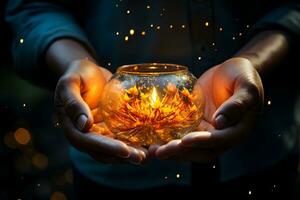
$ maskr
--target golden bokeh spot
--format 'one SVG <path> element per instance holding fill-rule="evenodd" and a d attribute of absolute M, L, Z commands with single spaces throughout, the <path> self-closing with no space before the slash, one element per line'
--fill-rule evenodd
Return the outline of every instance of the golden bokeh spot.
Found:
<path fill-rule="evenodd" d="M 47 156 L 41 153 L 35 153 L 32 158 L 32 162 L 34 166 L 38 169 L 42 170 L 46 168 L 48 165 L 48 160 Z"/>
<path fill-rule="evenodd" d="M 14 133 L 12 132 L 10 132 L 6 134 L 3 139 L 4 140 L 4 144 L 8 147 L 12 149 L 15 149 L 17 147 L 17 143 L 15 139 L 14 138 Z"/>
<path fill-rule="evenodd" d="M 147 33 L 144 31 L 142 31 L 141 34 L 143 36 Z"/>
<path fill-rule="evenodd" d="M 129 35 L 134 35 L 135 32 L 134 29 L 130 29 L 129 33 L 131 34 Z"/>
<path fill-rule="evenodd" d="M 126 35 L 124 38 L 125 41 L 128 41 L 129 39 L 128 35 L 127 37 Z"/>
<path fill-rule="evenodd" d="M 204 25 L 207 27 L 209 26 L 209 22 L 207 20 Z"/>
<path fill-rule="evenodd" d="M 56 192 L 58 191 L 55 192 L 51 195 L 50 200 L 67 200 L 67 198 L 65 194 L 61 192 Z"/>
<path fill-rule="evenodd" d="M 22 145 L 26 145 L 30 142 L 31 138 L 31 134 L 30 133 L 27 129 L 23 128 L 20 128 L 16 130 L 14 134 L 14 137 L 17 142 L 18 143 Z"/>
<path fill-rule="evenodd" d="M 73 182 L 73 173 L 72 169 L 68 169 L 65 173 L 65 178 L 67 182 L 67 183 L 72 184 Z"/>

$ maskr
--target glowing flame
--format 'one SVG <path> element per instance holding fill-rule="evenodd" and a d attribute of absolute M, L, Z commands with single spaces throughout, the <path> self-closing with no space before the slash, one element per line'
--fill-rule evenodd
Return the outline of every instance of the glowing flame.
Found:
<path fill-rule="evenodd" d="M 180 90 L 174 84 L 170 84 L 162 90 L 154 86 L 146 91 L 143 87 L 134 86 L 126 90 L 124 94 L 120 96 L 119 102 L 117 108 L 114 103 L 109 105 L 104 109 L 102 111 L 103 115 L 106 120 L 105 122 L 110 131 L 115 134 L 115 137 L 130 144 L 141 145 L 147 145 L 160 142 L 167 142 L 175 138 L 179 138 L 181 133 L 185 133 L 185 130 L 190 130 L 199 121 L 203 114 L 200 109 L 201 105 L 196 105 L 194 101 L 195 97 L 188 89 L 184 88 Z"/>
<path fill-rule="evenodd" d="M 153 108 L 156 108 L 157 107 L 159 103 L 159 99 L 156 88 L 154 87 L 153 87 L 150 99 L 150 103 Z"/>

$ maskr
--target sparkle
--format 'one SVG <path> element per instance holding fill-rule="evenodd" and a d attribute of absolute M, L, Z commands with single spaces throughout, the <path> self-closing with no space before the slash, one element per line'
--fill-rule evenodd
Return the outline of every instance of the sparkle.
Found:
<path fill-rule="evenodd" d="M 151 24 L 150 27 L 153 27 L 155 25 Z"/>
<path fill-rule="evenodd" d="M 242 33 L 240 31 L 239 36 L 242 36 Z"/>
<path fill-rule="evenodd" d="M 168 26 L 170 27 L 171 30 L 173 27 L 173 25 Z"/>
<path fill-rule="evenodd" d="M 134 29 L 130 29 L 129 33 L 131 34 L 129 35 L 134 35 L 135 32 Z"/>
<path fill-rule="evenodd" d="M 222 26 L 221 28 L 220 26 L 219 31 L 222 32 L 223 30 Z"/>
<path fill-rule="evenodd" d="M 110 62 L 106 65 L 111 66 L 111 63 Z"/>
<path fill-rule="evenodd" d="M 252 191 L 250 189 L 248 193 L 250 195 L 252 195 Z"/>
<path fill-rule="evenodd" d="M 161 13 L 160 16 L 163 16 L 163 13 Z"/>
<path fill-rule="evenodd" d="M 201 60 L 203 58 L 200 56 L 199 55 L 198 60 Z"/>
<path fill-rule="evenodd" d="M 212 43 L 212 46 L 215 46 L 215 43 Z"/>
<path fill-rule="evenodd" d="M 246 24 L 246 28 L 249 28 L 251 26 L 247 25 Z"/>
<path fill-rule="evenodd" d="M 120 5 L 117 4 L 114 6 L 118 7 Z"/>
<path fill-rule="evenodd" d="M 176 178 L 179 179 L 180 178 L 180 174 L 176 174 Z"/>
<path fill-rule="evenodd" d="M 167 177 L 166 175 L 164 178 L 165 180 L 169 178 Z"/>
<path fill-rule="evenodd" d="M 128 35 L 127 37 L 126 35 L 124 38 L 125 41 L 128 41 L 129 39 Z"/>
<path fill-rule="evenodd" d="M 56 128 L 60 126 L 59 122 L 57 122 L 54 124 L 54 128 L 55 126 Z"/>
<path fill-rule="evenodd" d="M 151 8 L 150 5 L 147 5 L 146 8 L 149 9 Z"/>
<path fill-rule="evenodd" d="M 232 36 L 232 40 L 235 40 L 237 38 L 233 37 Z"/>
<path fill-rule="evenodd" d="M 23 107 L 27 107 L 26 106 L 25 102 L 24 104 L 22 104 Z"/>
<path fill-rule="evenodd" d="M 142 31 L 141 34 L 143 36 L 147 33 L 144 31 Z"/>
<path fill-rule="evenodd" d="M 211 167 L 214 169 L 217 167 L 214 165 Z"/>
<path fill-rule="evenodd" d="M 40 187 L 40 184 L 37 184 L 37 187 Z"/>
<path fill-rule="evenodd" d="M 160 26 L 157 26 L 156 29 L 159 30 L 160 30 Z"/>
<path fill-rule="evenodd" d="M 268 100 L 267 105 L 271 106 L 269 105 L 271 105 L 271 100 Z"/>
<path fill-rule="evenodd" d="M 274 183 L 273 188 L 276 188 L 276 185 Z"/>
<path fill-rule="evenodd" d="M 22 45 L 24 43 L 24 39 L 22 38 L 21 37 L 19 41 Z"/>
<path fill-rule="evenodd" d="M 127 10 L 126 13 L 129 14 L 130 14 L 130 10 Z"/>
<path fill-rule="evenodd" d="M 204 25 L 207 27 L 209 26 L 209 22 L 207 20 Z"/>
<path fill-rule="evenodd" d="M 119 32 L 116 32 L 117 37 L 119 34 Z"/>
<path fill-rule="evenodd" d="M 184 29 L 185 27 L 185 25 L 180 26 Z"/>

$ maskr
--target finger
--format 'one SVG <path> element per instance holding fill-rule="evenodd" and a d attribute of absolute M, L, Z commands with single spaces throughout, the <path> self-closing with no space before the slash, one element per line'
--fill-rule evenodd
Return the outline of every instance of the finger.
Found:
<path fill-rule="evenodd" d="M 127 158 L 129 157 L 131 153 L 128 146 L 124 143 L 123 142 L 106 137 L 99 134 L 93 133 L 84 134 L 79 131 L 74 126 L 70 119 L 63 113 L 62 114 L 63 110 L 62 108 L 60 111 L 60 121 L 64 128 L 66 136 L 72 144 L 73 145 L 77 148 L 82 151 L 88 152 L 92 152 L 105 153 L 105 154 L 117 156 L 123 158 Z"/>
<path fill-rule="evenodd" d="M 67 115 L 71 118 L 72 122 L 78 129 L 82 131 L 86 131 L 90 129 L 93 123 L 93 117 L 89 107 L 86 103 L 82 98 L 80 91 L 80 77 L 62 77 L 59 81 L 56 88 L 55 97 L 55 102 L 56 106 L 62 106 L 65 108 Z"/>
<path fill-rule="evenodd" d="M 210 131 L 215 129 L 212 124 L 211 124 L 205 120 L 201 120 L 200 123 L 196 129 L 198 131 Z"/>
<path fill-rule="evenodd" d="M 236 90 L 234 94 L 220 106 L 214 114 L 213 119 L 215 125 L 217 129 L 223 129 L 232 125 L 238 122 L 246 111 L 251 107 L 259 102 L 259 93 L 258 89 L 253 89 L 257 87 L 253 86 L 246 86 L 244 87 Z"/>
<path fill-rule="evenodd" d="M 93 108 L 92 113 L 94 121 L 94 123 L 97 123 L 103 121 L 103 119 L 100 108 L 98 107 L 94 109 Z"/>
<path fill-rule="evenodd" d="M 156 150 L 162 145 L 154 144 L 152 146 L 151 144 L 148 150 L 149 155 L 151 156 L 155 156 L 155 154 Z"/>
<path fill-rule="evenodd" d="M 159 147 L 155 152 L 155 156 L 161 159 L 166 159 L 172 156 L 177 154 L 180 150 L 180 146 L 181 140 L 177 139 L 178 140 L 173 140 L 166 144 Z"/>
<path fill-rule="evenodd" d="M 257 113 L 248 111 L 243 117 L 241 121 L 237 124 L 233 126 L 220 130 L 204 131 L 192 132 L 183 137 L 182 140 L 181 145 L 190 147 L 193 146 L 199 148 L 212 148 L 216 151 L 221 152 L 227 149 L 236 144 L 243 142 L 246 138 L 250 132 L 254 124 L 257 117 Z"/>

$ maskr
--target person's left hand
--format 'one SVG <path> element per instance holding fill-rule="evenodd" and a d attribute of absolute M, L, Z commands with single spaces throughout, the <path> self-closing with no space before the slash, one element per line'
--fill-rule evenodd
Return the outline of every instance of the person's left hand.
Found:
<path fill-rule="evenodd" d="M 151 146 L 149 150 L 152 155 L 161 159 L 174 159 L 188 161 L 192 161 L 204 163 L 212 161 L 221 153 L 230 148 L 243 142 L 247 137 L 249 133 L 254 126 L 263 105 L 263 86 L 260 77 L 258 73 L 249 60 L 239 57 L 237 58 L 232 58 L 219 65 L 215 66 L 204 73 L 198 80 L 194 89 L 201 87 L 205 97 L 205 105 L 204 118 L 196 130 L 188 134 L 181 139 L 171 141 L 165 145 L 159 146 Z"/>

